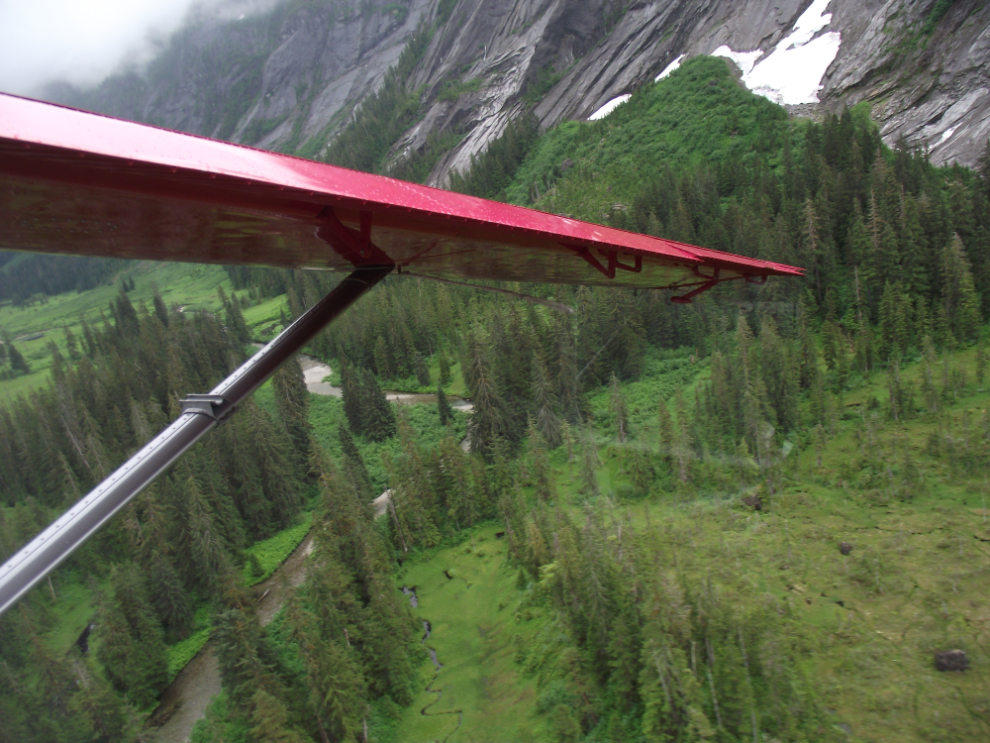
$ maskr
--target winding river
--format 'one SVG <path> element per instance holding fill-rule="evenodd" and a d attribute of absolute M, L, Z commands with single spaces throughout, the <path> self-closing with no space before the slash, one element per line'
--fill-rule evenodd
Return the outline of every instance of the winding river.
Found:
<path fill-rule="evenodd" d="M 159 705 L 148 719 L 148 726 L 158 727 L 156 741 L 163 743 L 184 743 L 188 741 L 195 723 L 205 715 L 208 704 L 222 690 L 218 661 L 214 644 L 211 639 L 192 661 L 183 668 L 169 687 L 162 693 Z M 256 604 L 257 616 L 263 626 L 270 622 L 287 598 L 287 592 L 299 586 L 305 580 L 307 559 L 313 549 L 312 534 L 309 534 L 273 575 L 252 589 L 257 597 Z"/>
<path fill-rule="evenodd" d="M 328 396 L 342 397 L 342 389 L 323 381 L 332 374 L 332 368 L 328 365 L 319 360 L 304 354 L 299 354 L 298 358 L 302 369 L 307 388 L 311 393 Z M 386 390 L 385 394 L 388 401 L 397 404 L 420 404 L 437 402 L 437 395 L 430 393 L 410 393 Z M 470 401 L 454 396 L 448 396 L 452 408 L 466 412 L 473 412 L 473 405 Z"/>

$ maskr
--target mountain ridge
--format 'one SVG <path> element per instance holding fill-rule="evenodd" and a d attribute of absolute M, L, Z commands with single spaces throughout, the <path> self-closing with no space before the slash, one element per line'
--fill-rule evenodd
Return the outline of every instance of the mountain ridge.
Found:
<path fill-rule="evenodd" d="M 393 142 L 380 170 L 391 172 L 405 160 L 437 149 L 436 136 L 445 136 L 443 151 L 435 153 L 426 183 L 447 186 L 452 171 L 464 172 L 510 122 L 532 109 L 544 130 L 569 119 L 585 119 L 604 104 L 647 84 L 676 59 L 712 53 L 724 47 L 762 62 L 778 49 L 812 5 L 828 13 L 828 23 L 814 35 L 838 32 L 842 40 L 821 81 L 820 103 L 789 107 L 792 112 L 815 116 L 867 101 L 885 141 L 928 150 L 933 163 L 975 166 L 990 133 L 990 6 L 967 0 L 873 0 L 869 2 L 792 0 L 686 0 L 639 2 L 556 0 L 513 0 L 499 4 L 474 0 L 368 0 L 357 10 L 336 1 L 288 0 L 269 11 L 240 19 L 205 18 L 173 35 L 162 54 L 144 70 L 118 74 L 89 92 L 58 84 L 49 88 L 48 98 L 124 118 L 319 159 L 369 96 L 382 89 L 387 73 L 419 30 L 430 38 L 404 83 L 419 101 L 414 122 Z"/>

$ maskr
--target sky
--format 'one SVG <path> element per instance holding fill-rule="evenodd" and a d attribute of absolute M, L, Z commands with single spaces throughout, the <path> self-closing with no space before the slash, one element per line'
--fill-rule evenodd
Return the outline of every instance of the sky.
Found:
<path fill-rule="evenodd" d="M 123 65 L 144 63 L 153 57 L 160 43 L 179 27 L 190 8 L 195 5 L 208 6 L 223 13 L 250 12 L 259 3 L 251 0 L 113 0 L 0 0 L 0 91 L 30 96 L 37 93 L 44 84 L 61 79 L 82 87 L 95 85 Z"/>

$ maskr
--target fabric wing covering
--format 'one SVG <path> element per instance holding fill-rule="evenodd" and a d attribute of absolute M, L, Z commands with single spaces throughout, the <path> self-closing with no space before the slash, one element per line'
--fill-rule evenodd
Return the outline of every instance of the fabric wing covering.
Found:
<path fill-rule="evenodd" d="M 655 288 L 708 288 L 717 281 L 740 279 L 761 282 L 770 276 L 802 275 L 801 269 L 674 242 L 315 162 L 124 121 L 41 102 L 0 94 L 0 245 L 1 249 L 155 260 L 345 270 L 363 266 L 396 264 L 397 271 L 454 280 L 493 280 Z"/>

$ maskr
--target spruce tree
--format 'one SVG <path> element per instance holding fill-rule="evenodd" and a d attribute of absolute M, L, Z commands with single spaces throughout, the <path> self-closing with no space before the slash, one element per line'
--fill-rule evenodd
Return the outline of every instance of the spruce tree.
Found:
<path fill-rule="evenodd" d="M 362 382 L 361 389 L 364 406 L 361 412 L 361 430 L 366 437 L 373 441 L 383 441 L 395 435 L 396 431 L 396 419 L 393 405 L 389 403 L 385 394 L 381 389 L 376 379 L 370 370 L 365 369 L 362 373 Z"/>
<path fill-rule="evenodd" d="M 362 457 L 350 434 L 342 424 L 337 431 L 338 437 L 344 456 L 344 469 L 347 476 L 354 484 L 361 498 L 370 500 L 377 495 L 372 487 L 370 477 Z"/>
<path fill-rule="evenodd" d="M 306 684 L 310 692 L 310 702 L 319 720 L 319 726 L 337 741 L 357 740 L 365 710 L 365 682 L 359 665 L 351 652 L 343 647 L 338 635 L 336 639 L 328 639 L 320 636 L 314 616 L 300 609 L 287 614 L 306 672 Z"/>
<path fill-rule="evenodd" d="M 619 443 L 624 443 L 628 434 L 628 413 L 623 395 L 621 389 L 621 384 L 613 372 L 610 385 L 611 389 L 610 393 L 609 408 L 613 415 L 613 422 L 617 430 L 617 434 Z"/>
<path fill-rule="evenodd" d="M 365 392 L 359 373 L 345 360 L 341 366 L 341 388 L 345 415 L 351 430 L 354 434 L 359 435 L 364 434 L 364 408 L 370 403 L 364 398 Z"/>
<path fill-rule="evenodd" d="M 16 374 L 26 374 L 30 373 L 30 368 L 27 362 L 19 350 L 14 345 L 9 336 L 4 334 L 4 344 L 6 351 L 8 361 L 12 370 Z"/>
<path fill-rule="evenodd" d="M 422 355 L 417 350 L 414 354 L 414 368 L 417 380 L 418 383 L 422 386 L 428 386 L 430 382 L 430 376 L 428 368 Z"/>
<path fill-rule="evenodd" d="M 217 656 L 223 688 L 235 709 L 245 713 L 252 709 L 254 693 L 259 689 L 280 690 L 281 686 L 277 674 L 274 653 L 264 632 L 252 610 L 238 608 L 224 608 L 217 613 L 213 620 Z"/>
<path fill-rule="evenodd" d="M 125 694 L 140 708 L 147 707 L 168 684 L 166 650 L 161 626 L 148 600 L 142 579 L 136 567 L 129 565 L 114 568 L 111 577 L 113 595 L 103 605 L 98 623 L 98 658 L 103 666 L 108 678 L 117 690 Z"/>
<path fill-rule="evenodd" d="M 533 367 L 532 396 L 536 410 L 535 417 L 536 427 L 550 450 L 555 449 L 561 444 L 561 422 L 558 412 L 558 405 L 555 391 L 548 377 L 544 363 L 542 358 L 538 357 L 534 360 Z"/>
<path fill-rule="evenodd" d="M 593 428 L 589 422 L 585 427 L 583 434 L 583 448 L 580 473 L 583 493 L 589 498 L 596 498 L 599 493 L 599 484 L 597 474 L 597 470 L 600 464 Z"/>
<path fill-rule="evenodd" d="M 272 383 L 276 406 L 283 425 L 291 441 L 297 460 L 307 461 L 310 453 L 310 434 L 311 426 L 308 420 L 309 396 L 302 369 L 297 358 L 294 357 L 281 366 L 272 378 Z"/>
<path fill-rule="evenodd" d="M 127 741 L 130 728 L 129 710 L 121 697 L 114 693 L 111 686 L 86 666 L 82 671 L 79 683 L 79 690 L 71 700 L 71 708 L 87 721 L 101 741 Z"/>
<path fill-rule="evenodd" d="M 291 725 L 289 721 L 289 712 L 284 702 L 269 693 L 263 687 L 257 687 L 251 699 L 251 734 L 254 740 L 275 743 L 312 743 L 312 739 Z"/>
<path fill-rule="evenodd" d="M 166 556 L 158 552 L 152 558 L 152 566 L 148 577 L 152 603 L 155 608 L 158 617 L 172 642 L 182 639 L 188 634 L 192 620 L 192 609 L 188 594 L 176 570 Z"/>
<path fill-rule="evenodd" d="M 942 298 L 951 329 L 957 341 L 969 341 L 974 337 L 981 321 L 979 296 L 975 290 L 970 266 L 963 247 L 962 241 L 957 232 L 942 252 Z"/>
<path fill-rule="evenodd" d="M 470 427 L 471 451 L 491 456 L 495 442 L 498 438 L 507 438 L 508 431 L 504 411 L 504 404 L 495 384 L 486 350 L 478 338 L 471 336 L 468 342 L 468 363 L 474 411 L 471 417 Z"/>
<path fill-rule="evenodd" d="M 454 418 L 453 411 L 448 401 L 441 385 L 437 386 L 437 402 L 440 424 L 445 426 L 453 422 Z"/>
<path fill-rule="evenodd" d="M 986 346 L 985 334 L 981 329 L 978 333 L 976 356 L 976 375 L 978 383 L 982 385 L 984 381 L 987 369 L 988 357 Z"/>
<path fill-rule="evenodd" d="M 228 327 L 239 343 L 246 344 L 251 342 L 251 334 L 244 318 L 240 303 L 235 293 L 226 308 L 225 314 Z"/>
<path fill-rule="evenodd" d="M 165 304 L 156 286 L 153 290 L 153 300 L 154 314 L 165 328 L 169 328 L 169 314 Z"/>
<path fill-rule="evenodd" d="M 438 354 L 439 376 L 439 386 L 449 386 L 453 379 L 450 361 L 445 351 L 441 349 Z"/>

